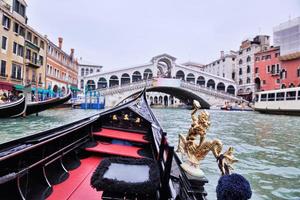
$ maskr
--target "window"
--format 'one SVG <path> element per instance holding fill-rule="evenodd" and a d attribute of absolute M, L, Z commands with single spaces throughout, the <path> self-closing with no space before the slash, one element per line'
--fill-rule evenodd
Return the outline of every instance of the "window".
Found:
<path fill-rule="evenodd" d="M 9 30 L 10 26 L 10 18 L 5 15 L 3 15 L 2 22 L 3 27 L 8 30 Z"/>
<path fill-rule="evenodd" d="M 33 52 L 32 55 L 32 61 L 34 64 L 38 64 L 37 63 L 38 56 L 36 52 Z"/>
<path fill-rule="evenodd" d="M 39 37 L 35 36 L 34 37 L 33 43 L 38 46 L 38 38 Z"/>
<path fill-rule="evenodd" d="M 21 65 L 13 63 L 12 66 L 12 71 L 11 78 L 17 79 L 20 80 L 22 79 L 21 74 L 22 69 Z"/>
<path fill-rule="evenodd" d="M 264 86 L 266 84 L 266 80 L 264 80 L 262 82 Z"/>
<path fill-rule="evenodd" d="M 18 34 L 19 34 L 19 27 L 20 27 L 18 23 L 15 22 L 14 25 L 14 32 Z"/>
<path fill-rule="evenodd" d="M 278 63 L 276 66 L 276 73 L 279 74 L 280 72 L 280 67 Z"/>
<path fill-rule="evenodd" d="M 259 61 L 260 59 L 260 57 L 258 55 L 255 59 L 255 61 Z"/>
<path fill-rule="evenodd" d="M 32 72 L 32 82 L 36 82 L 36 71 L 34 69 Z"/>
<path fill-rule="evenodd" d="M 22 45 L 18 45 L 18 50 L 17 55 L 23 57 L 24 55 L 24 47 Z"/>
<path fill-rule="evenodd" d="M 274 74 L 276 73 L 275 69 L 275 65 L 272 65 L 271 68 L 271 73 Z"/>
<path fill-rule="evenodd" d="M 300 68 L 298 68 L 297 71 L 297 77 L 300 77 Z"/>
<path fill-rule="evenodd" d="M 30 49 L 26 49 L 26 59 L 31 60 L 31 50 Z"/>
<path fill-rule="evenodd" d="M 240 59 L 239 62 L 240 66 L 243 62 L 242 59 Z"/>
<path fill-rule="evenodd" d="M 23 37 L 25 37 L 25 28 L 22 26 L 20 26 L 19 30 L 19 34 Z"/>
<path fill-rule="evenodd" d="M 267 72 L 270 73 L 270 66 L 268 64 L 267 68 Z"/>
<path fill-rule="evenodd" d="M 246 49 L 247 52 L 251 51 L 251 47 L 250 47 Z"/>
<path fill-rule="evenodd" d="M 267 94 L 261 94 L 261 101 L 267 101 Z"/>
<path fill-rule="evenodd" d="M 7 49 L 7 38 L 4 36 L 2 36 L 2 49 L 5 50 Z"/>
<path fill-rule="evenodd" d="M 31 32 L 27 32 L 27 36 L 26 39 L 30 41 L 32 41 L 32 33 Z"/>
<path fill-rule="evenodd" d="M 286 99 L 287 100 L 295 100 L 296 98 L 296 91 L 289 91 L 291 92 L 287 92 Z"/>
<path fill-rule="evenodd" d="M 44 41 L 40 41 L 40 48 L 43 49 L 44 49 Z"/>
<path fill-rule="evenodd" d="M 17 47 L 18 45 L 15 41 L 13 44 L 13 53 L 16 54 L 17 54 Z"/>
<path fill-rule="evenodd" d="M 242 75 L 242 68 L 239 68 L 239 75 Z"/>
<path fill-rule="evenodd" d="M 18 13 L 22 16 L 25 17 L 26 13 L 26 9 L 25 5 L 21 4 L 18 0 L 14 0 L 13 9 L 14 11 Z"/>
<path fill-rule="evenodd" d="M 90 74 L 94 73 L 93 72 L 93 69 L 90 69 Z"/>
<path fill-rule="evenodd" d="M 242 79 L 239 79 L 239 85 L 242 85 L 243 83 Z"/>
<path fill-rule="evenodd" d="M 276 83 L 279 84 L 280 84 L 280 79 L 276 79 Z"/>
<path fill-rule="evenodd" d="M 300 91 L 298 91 L 298 100 L 300 100 Z"/>
<path fill-rule="evenodd" d="M 262 56 L 261 60 L 265 60 L 265 56 Z"/>
<path fill-rule="evenodd" d="M 276 101 L 283 101 L 284 99 L 285 93 L 283 92 L 278 92 L 280 93 L 276 93 Z"/>
<path fill-rule="evenodd" d="M 235 72 L 232 72 L 232 78 L 234 81 L 235 77 Z"/>
<path fill-rule="evenodd" d="M 275 101 L 275 93 L 269 93 L 268 96 L 268 101 Z"/>
<path fill-rule="evenodd" d="M 40 55 L 39 57 L 39 61 L 42 66 L 44 62 L 43 58 L 44 57 Z"/>
<path fill-rule="evenodd" d="M 249 55 L 247 58 L 247 62 L 250 62 L 251 61 L 251 57 Z"/>
<path fill-rule="evenodd" d="M 258 73 L 259 68 L 257 66 L 255 69 L 255 73 Z"/>
<path fill-rule="evenodd" d="M 247 73 L 250 73 L 251 71 L 249 64 L 247 67 Z"/>
<path fill-rule="evenodd" d="M 80 83 L 81 90 L 82 89 L 84 88 L 84 80 L 81 80 Z"/>
<path fill-rule="evenodd" d="M 246 81 L 248 85 L 250 82 L 251 84 L 251 79 L 248 77 Z"/>
<path fill-rule="evenodd" d="M 6 61 L 2 60 L 1 61 L 0 75 L 0 76 L 5 77 L 6 75 Z"/>
<path fill-rule="evenodd" d="M 280 56 L 280 53 L 275 53 L 275 57 L 276 57 Z"/>
<path fill-rule="evenodd" d="M 84 76 L 84 68 L 81 68 L 81 76 Z"/>
<path fill-rule="evenodd" d="M 37 83 L 42 84 L 42 75 L 43 74 L 39 73 L 39 82 Z"/>
<path fill-rule="evenodd" d="M 265 59 L 266 57 L 266 61 L 267 59 L 271 59 L 271 55 L 266 55 Z"/>

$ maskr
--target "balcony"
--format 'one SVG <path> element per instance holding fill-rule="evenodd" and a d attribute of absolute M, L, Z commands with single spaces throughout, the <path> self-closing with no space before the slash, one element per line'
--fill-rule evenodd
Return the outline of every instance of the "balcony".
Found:
<path fill-rule="evenodd" d="M 34 59 L 31 58 L 31 59 L 26 58 L 25 63 L 26 65 L 31 67 L 38 68 L 42 67 L 42 62 L 40 60 Z"/>

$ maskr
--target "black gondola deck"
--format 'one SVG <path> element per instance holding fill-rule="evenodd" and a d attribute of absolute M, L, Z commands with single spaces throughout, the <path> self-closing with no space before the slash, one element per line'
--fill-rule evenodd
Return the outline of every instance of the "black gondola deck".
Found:
<path fill-rule="evenodd" d="M 195 189 L 183 171 L 179 170 L 176 177 L 171 177 L 171 170 L 173 160 L 173 168 L 179 169 L 180 161 L 176 155 L 174 161 L 173 156 L 174 148 L 168 145 L 165 134 L 159 124 L 148 105 L 146 101 L 145 92 L 142 92 L 136 99 L 105 112 L 64 126 L 13 141 L 0 145 L 0 196 L 6 199 L 86 199 L 108 199 L 113 197 L 117 199 L 129 198 L 148 199 L 205 199 L 206 194 L 203 185 L 206 182 L 200 181 L 200 188 Z M 155 194 L 138 196 L 133 197 L 118 191 L 113 192 L 109 191 L 99 192 L 91 187 L 91 179 L 92 175 L 99 163 L 105 158 L 117 157 L 124 157 L 133 158 L 133 160 L 144 158 L 151 158 L 157 165 L 159 170 L 160 178 L 159 188 Z M 199 185 L 199 181 L 195 184 Z"/>

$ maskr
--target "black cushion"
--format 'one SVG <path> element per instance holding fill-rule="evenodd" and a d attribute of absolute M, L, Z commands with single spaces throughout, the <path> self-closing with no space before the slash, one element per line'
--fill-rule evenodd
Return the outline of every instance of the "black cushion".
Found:
<path fill-rule="evenodd" d="M 154 160 L 147 158 L 138 159 L 128 158 L 119 158 L 116 157 L 112 158 L 107 158 L 101 161 L 99 165 L 93 174 L 91 179 L 91 183 L 92 187 L 99 191 L 105 191 L 115 193 L 138 194 L 150 194 L 155 192 L 159 186 L 160 180 L 159 176 L 159 172 L 157 164 Z"/>

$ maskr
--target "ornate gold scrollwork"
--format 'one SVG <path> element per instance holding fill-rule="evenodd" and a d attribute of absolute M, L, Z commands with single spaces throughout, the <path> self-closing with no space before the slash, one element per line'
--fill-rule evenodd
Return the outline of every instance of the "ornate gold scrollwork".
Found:
<path fill-rule="evenodd" d="M 193 102 L 194 108 L 191 114 L 192 123 L 187 135 L 179 134 L 179 139 L 177 152 L 179 152 L 187 156 L 188 163 L 185 163 L 185 170 L 191 172 L 191 167 L 199 169 L 200 165 L 200 161 L 204 159 L 207 154 L 211 151 L 217 160 L 218 164 L 223 176 L 223 174 L 229 174 L 232 169 L 232 164 L 237 161 L 233 156 L 233 149 L 231 146 L 225 153 L 221 154 L 223 146 L 222 142 L 217 139 L 210 141 L 206 140 L 206 133 L 210 125 L 210 114 L 206 111 L 202 111 L 197 117 L 196 113 L 201 107 L 199 102 L 194 100 Z M 200 139 L 198 143 L 196 140 L 199 135 Z"/>

